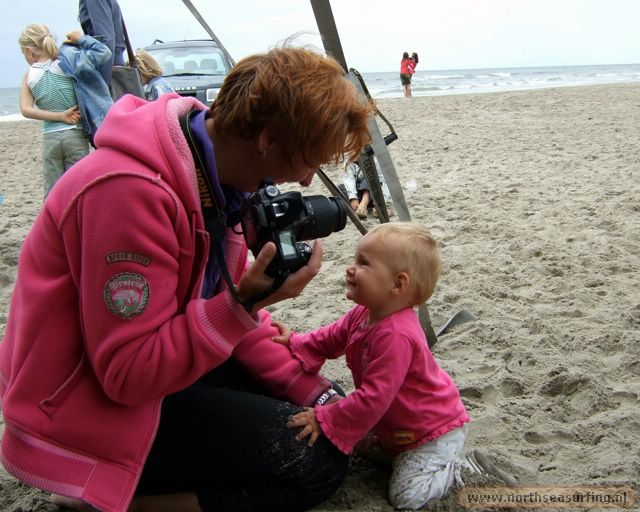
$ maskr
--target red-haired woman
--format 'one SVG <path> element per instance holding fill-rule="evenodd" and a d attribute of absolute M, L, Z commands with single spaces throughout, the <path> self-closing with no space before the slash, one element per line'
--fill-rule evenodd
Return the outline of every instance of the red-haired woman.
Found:
<path fill-rule="evenodd" d="M 267 242 L 250 266 L 238 219 L 245 195 L 256 190 L 265 179 L 309 185 L 319 165 L 355 158 L 370 138 L 367 126 L 372 107 L 361 105 L 354 86 L 336 61 L 305 49 L 286 47 L 242 59 L 230 72 L 210 110 L 195 99 L 166 94 L 150 103 L 129 94 L 113 105 L 95 138 L 97 149 L 65 173 L 52 190 L 23 245 L 4 338 L 0 344 L 0 394 L 5 425 L 2 441 L 2 463 L 18 479 L 57 494 L 56 503 L 83 511 L 91 507 L 108 512 L 177 510 L 184 512 L 255 510 L 304 511 L 331 496 L 346 476 L 347 458 L 327 441 L 311 449 L 295 440 L 297 432 L 287 428 L 287 418 L 309 406 L 320 406 L 338 398 L 329 381 L 319 375 L 303 373 L 285 346 L 274 346 L 270 338 L 278 334 L 265 307 L 298 295 L 321 268 L 322 248 L 317 242 L 307 265 L 289 275 L 277 291 L 265 270 L 277 251 L 274 242 Z M 203 211 L 209 212 L 215 203 L 217 210 L 206 224 Z"/>

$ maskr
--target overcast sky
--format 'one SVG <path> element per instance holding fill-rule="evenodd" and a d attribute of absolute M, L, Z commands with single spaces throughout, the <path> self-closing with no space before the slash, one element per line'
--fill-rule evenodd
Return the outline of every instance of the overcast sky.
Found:
<path fill-rule="evenodd" d="M 331 4 L 348 65 L 362 72 L 398 71 L 402 51 L 419 52 L 420 70 L 528 66 L 640 63 L 640 0 L 332 0 Z M 191 0 L 235 60 L 252 53 L 263 51 L 298 32 L 308 33 L 299 41 L 321 48 L 310 0 Z M 77 21 L 77 0 L 4 0 L 0 20 L 0 87 L 17 87 L 27 66 L 17 44 L 17 37 L 27 24 L 36 22 L 48 25 L 60 43 L 67 31 L 79 28 Z M 206 33 L 180 0 L 119 0 L 134 48 L 151 44 L 154 39 L 170 40 L 206 37 Z"/>

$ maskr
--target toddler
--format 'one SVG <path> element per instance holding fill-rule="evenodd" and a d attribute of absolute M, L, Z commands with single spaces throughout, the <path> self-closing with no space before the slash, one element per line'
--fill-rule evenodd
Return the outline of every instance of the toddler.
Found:
<path fill-rule="evenodd" d="M 372 216 L 378 217 L 377 210 L 371 201 L 372 199 L 368 182 L 360 166 L 356 162 L 352 162 L 346 165 L 343 177 L 342 183 L 339 187 L 349 200 L 350 204 L 352 208 L 360 219 L 367 219 L 369 209 L 372 209 Z M 374 162 L 389 215 L 393 216 L 393 211 L 389 189 L 386 184 L 375 157 Z"/>
<path fill-rule="evenodd" d="M 281 335 L 272 338 L 276 342 L 287 345 L 306 371 L 317 373 L 326 359 L 334 359 L 344 354 L 354 380 L 356 390 L 345 398 L 306 410 L 292 417 L 287 426 L 302 429 L 297 436 L 298 441 L 309 436 L 308 444 L 313 445 L 319 436 L 324 435 L 344 453 L 352 453 L 358 442 L 371 443 L 372 436 L 392 458 L 393 470 L 389 487 L 389 500 L 394 507 L 418 509 L 431 499 L 443 497 L 455 482 L 460 483 L 460 469 L 464 466 L 459 457 L 467 434 L 467 424 L 470 420 L 453 380 L 438 364 L 430 351 L 414 307 L 424 303 L 433 293 L 440 271 L 440 258 L 437 243 L 426 229 L 415 223 L 396 222 L 377 225 L 362 238 L 357 246 L 354 263 L 346 269 L 346 296 L 356 304 L 347 314 L 331 324 L 306 334 L 291 333 L 285 326 L 276 323 Z"/>

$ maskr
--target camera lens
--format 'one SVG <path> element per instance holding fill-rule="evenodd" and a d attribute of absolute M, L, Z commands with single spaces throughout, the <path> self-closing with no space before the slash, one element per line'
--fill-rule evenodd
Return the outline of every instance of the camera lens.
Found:
<path fill-rule="evenodd" d="M 329 197 L 319 195 L 315 196 L 307 196 L 303 197 L 307 211 L 308 218 L 298 233 L 298 240 L 310 240 L 325 237 L 334 232 L 342 230 L 346 224 L 347 213 L 344 205 L 333 197 Z"/>

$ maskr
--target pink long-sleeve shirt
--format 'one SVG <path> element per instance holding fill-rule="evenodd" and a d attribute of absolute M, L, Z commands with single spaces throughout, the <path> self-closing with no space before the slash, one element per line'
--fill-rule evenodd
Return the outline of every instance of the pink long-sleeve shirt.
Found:
<path fill-rule="evenodd" d="M 316 406 L 315 413 L 324 434 L 344 453 L 350 453 L 356 444 L 371 431 L 376 433 L 383 448 L 392 455 L 416 447 L 459 427 L 470 420 L 453 380 L 438 364 L 430 351 L 416 314 L 412 308 L 406 308 L 391 315 L 371 326 L 367 326 L 368 310 L 358 304 L 336 322 L 309 333 L 291 335 L 290 346 L 293 353 L 301 362 L 304 369 L 310 372 L 317 372 L 327 359 L 334 359 L 344 354 L 354 380 L 356 390 L 345 398 L 326 406 Z"/>

